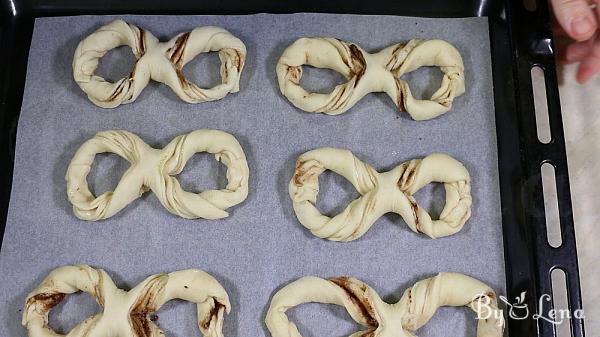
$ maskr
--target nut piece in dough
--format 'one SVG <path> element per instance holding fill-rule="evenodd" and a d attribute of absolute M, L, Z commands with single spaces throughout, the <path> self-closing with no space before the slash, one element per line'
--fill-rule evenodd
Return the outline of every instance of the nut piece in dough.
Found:
<path fill-rule="evenodd" d="M 299 38 L 285 50 L 279 60 L 276 69 L 280 91 L 296 107 L 307 112 L 324 113 L 330 115 L 336 115 L 346 112 L 363 97 L 372 92 L 386 92 L 400 111 L 407 111 L 414 120 L 426 120 L 434 118 L 450 110 L 454 98 L 465 92 L 465 80 L 463 60 L 457 49 L 444 40 L 423 40 L 413 39 L 404 44 L 395 44 L 374 54 L 368 53 L 355 44 L 328 37 Z M 440 88 L 427 101 L 413 98 L 408 83 L 400 77 L 423 66 L 438 66 L 444 74 Z M 302 74 L 302 65 L 331 69 L 343 75 L 349 82 L 338 85 L 329 94 L 309 93 L 299 85 Z"/>
<path fill-rule="evenodd" d="M 334 241 L 350 241 L 360 238 L 384 214 L 390 212 L 399 214 L 413 231 L 423 233 L 433 238 L 437 238 L 454 234 L 461 230 L 465 223 L 470 218 L 472 200 L 470 190 L 470 175 L 462 164 L 446 154 L 432 154 L 422 159 L 415 159 L 404 163 L 387 172 L 379 172 L 353 155 L 351 151 L 335 148 L 320 148 L 304 153 L 298 158 L 294 174 L 289 184 L 289 191 L 295 213 L 299 221 L 316 236 Z M 331 218 L 320 213 L 316 206 L 317 196 L 319 192 L 319 175 L 328 169 L 344 177 L 354 186 L 361 196 L 349 204 L 344 211 Z M 418 204 L 413 194 L 431 182 L 439 182 L 444 184 L 446 195 L 446 204 L 438 220 L 432 220 L 431 216 Z"/>
<path fill-rule="evenodd" d="M 138 337 L 166 336 L 154 322 L 152 316 L 165 303 L 173 299 L 179 299 L 197 304 L 198 326 L 204 337 L 223 337 L 222 328 L 225 313 L 230 313 L 231 307 L 227 293 L 218 281 L 206 272 L 196 269 L 178 271 L 167 274 L 156 274 L 147 278 L 131 290 L 125 291 L 117 288 L 108 274 L 103 269 L 96 269 L 86 265 L 60 267 L 52 271 L 27 297 L 23 313 L 22 324 L 27 328 L 29 337 L 61 337 L 48 324 L 49 311 L 64 299 L 66 295 L 82 291 L 88 293 L 103 308 L 103 312 L 87 318 L 72 329 L 66 336 L 71 337 L 104 336 L 113 335 Z"/>
<path fill-rule="evenodd" d="M 348 277 L 333 278 L 328 280 L 316 277 L 304 277 L 285 286 L 273 296 L 265 321 L 272 337 L 302 337 L 296 325 L 287 318 L 286 311 L 300 304 L 312 302 L 344 306 L 352 319 L 367 329 L 350 335 L 356 337 L 394 337 L 398 336 L 415 337 L 415 331 L 426 324 L 432 317 L 438 308 L 444 306 L 467 306 L 484 318 L 478 320 L 477 337 L 503 337 L 504 321 L 502 310 L 498 309 L 496 296 L 493 290 L 482 282 L 468 276 L 456 273 L 441 273 L 436 276 L 418 282 L 406 291 L 397 303 L 391 304 L 384 302 L 374 290 L 362 281 Z"/>
<path fill-rule="evenodd" d="M 132 132 L 117 130 L 102 131 L 81 145 L 71 161 L 66 174 L 68 200 L 73 204 L 74 215 L 83 220 L 94 221 L 109 218 L 121 210 L 148 190 L 152 190 L 162 204 L 169 212 L 187 219 L 203 218 L 208 219 L 219 219 L 230 215 L 225 210 L 244 201 L 248 194 L 249 170 L 244 152 L 239 143 L 232 135 L 219 130 L 201 129 L 176 137 L 163 149 L 153 149 Z M 175 176 L 181 173 L 191 156 L 199 152 L 207 152 L 215 155 L 216 159 L 227 166 L 227 187 L 219 190 L 209 190 L 196 194 L 183 190 Z M 86 181 L 96 153 L 116 153 L 132 165 L 124 174 L 114 191 L 109 191 L 97 197 L 92 194 Z"/>
<path fill-rule="evenodd" d="M 230 93 L 238 92 L 240 77 L 246 60 L 246 48 L 243 42 L 223 28 L 210 26 L 196 28 L 190 32 L 181 33 L 167 42 L 161 42 L 148 31 L 137 26 L 120 20 L 116 20 L 101 27 L 79 43 L 73 58 L 73 78 L 94 104 L 104 108 L 112 108 L 135 101 L 151 79 L 166 84 L 185 102 L 196 103 L 218 100 Z M 183 67 L 198 55 L 206 52 L 218 52 L 221 63 L 220 72 L 222 83 L 210 89 L 202 88 L 186 79 L 183 73 Z M 100 59 L 110 50 L 126 44 L 132 49 L 137 61 L 128 76 L 112 83 L 95 74 Z"/>

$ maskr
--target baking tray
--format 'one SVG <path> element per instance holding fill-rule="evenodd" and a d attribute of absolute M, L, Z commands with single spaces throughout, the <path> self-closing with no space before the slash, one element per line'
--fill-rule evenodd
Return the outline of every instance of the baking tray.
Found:
<path fill-rule="evenodd" d="M 489 24 L 497 133 L 499 178 L 501 197 L 507 298 L 514 298 L 527 291 L 526 303 L 530 309 L 547 316 L 551 305 L 538 308 L 537 300 L 541 294 L 552 294 L 551 272 L 558 267 L 566 273 L 569 310 L 581 309 L 581 298 L 564 138 L 554 63 L 554 56 L 546 1 L 540 1 L 533 12 L 526 10 L 522 2 L 484 1 L 462 1 L 455 3 L 444 1 L 329 1 L 325 2 L 297 1 L 292 2 L 246 1 L 188 2 L 181 0 L 162 2 L 134 0 L 126 2 L 110 1 L 81 3 L 76 1 L 25 1 L 1 0 L 0 5 L 0 32 L 3 49 L 0 55 L 0 179 L 0 227 L 4 231 L 11 188 L 17 123 L 22 101 L 29 46 L 35 17 L 88 14 L 230 14 L 311 12 L 365 14 L 378 14 L 432 17 L 458 17 L 487 16 Z M 541 176 L 542 163 L 551 163 L 555 169 L 561 227 L 562 245 L 555 249 L 548 244 Z M 544 71 L 552 140 L 547 145 L 538 141 L 530 71 L 533 66 L 540 66 Z M 508 319 L 508 332 L 510 336 L 555 336 L 554 325 L 544 320 L 518 320 Z M 583 319 L 573 317 L 570 328 L 572 336 L 584 336 Z"/>

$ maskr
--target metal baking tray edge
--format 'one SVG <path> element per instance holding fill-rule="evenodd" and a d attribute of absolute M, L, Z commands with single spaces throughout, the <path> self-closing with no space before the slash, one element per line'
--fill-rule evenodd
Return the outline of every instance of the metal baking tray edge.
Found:
<path fill-rule="evenodd" d="M 582 309 L 576 246 L 565 144 L 560 105 L 548 6 L 546 1 L 538 0 L 534 11 L 527 10 L 522 1 L 498 0 L 476 0 L 452 2 L 443 0 L 405 1 L 288 1 L 248 0 L 241 2 L 233 0 L 213 2 L 187 2 L 183 0 L 157 1 L 132 0 L 126 2 L 115 0 L 82 2 L 71 0 L 0 0 L 0 40 L 2 44 L 0 55 L 0 231 L 4 233 L 11 190 L 17 125 L 23 96 L 27 60 L 35 17 L 89 14 L 234 14 L 311 12 L 446 17 L 488 16 L 489 24 L 497 133 L 499 176 L 501 198 L 507 298 L 516 298 L 524 291 L 530 294 L 525 300 L 529 310 L 547 317 L 554 303 L 539 308 L 537 299 L 543 294 L 552 294 L 551 272 L 556 269 L 564 270 L 566 276 L 568 305 L 571 312 Z M 544 162 L 554 166 L 560 217 L 562 245 L 552 248 L 548 242 L 541 174 L 541 166 Z M 551 136 L 551 141 L 545 144 L 538 141 L 530 70 L 534 66 L 539 66 L 544 72 Z M 528 318 L 524 320 L 507 319 L 508 336 L 549 337 L 556 335 L 555 325 L 545 320 Z M 572 317 L 570 321 L 571 337 L 584 337 L 584 318 Z"/>

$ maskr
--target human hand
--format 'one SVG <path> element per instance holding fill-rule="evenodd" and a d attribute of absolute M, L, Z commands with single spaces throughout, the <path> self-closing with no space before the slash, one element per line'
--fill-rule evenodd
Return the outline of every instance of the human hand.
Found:
<path fill-rule="evenodd" d="M 563 63 L 579 63 L 576 78 L 579 83 L 585 83 L 600 71 L 600 37 L 598 33 L 600 8 L 594 3 L 590 4 L 587 0 L 550 0 L 555 19 L 553 26 L 556 39 L 557 53 L 559 57 L 559 61 Z"/>

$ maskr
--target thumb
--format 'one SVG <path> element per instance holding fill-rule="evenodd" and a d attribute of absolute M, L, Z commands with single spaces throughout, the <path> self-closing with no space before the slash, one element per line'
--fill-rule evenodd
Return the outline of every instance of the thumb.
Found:
<path fill-rule="evenodd" d="M 552 7 L 557 20 L 561 26 L 571 38 L 578 41 L 582 41 L 591 38 L 598 27 L 596 17 L 594 12 L 590 7 L 586 0 L 551 0 Z"/>

